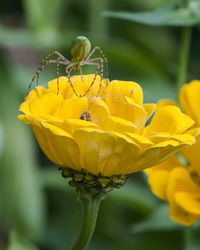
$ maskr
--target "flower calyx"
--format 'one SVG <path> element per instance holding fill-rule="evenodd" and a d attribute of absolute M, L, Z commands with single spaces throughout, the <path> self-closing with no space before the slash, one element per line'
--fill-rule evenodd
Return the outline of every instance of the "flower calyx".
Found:
<path fill-rule="evenodd" d="M 96 176 L 83 170 L 81 171 L 77 171 L 70 168 L 62 167 L 58 169 L 62 171 L 62 176 L 65 178 L 71 178 L 70 182 L 69 180 L 69 185 L 76 188 L 78 195 L 83 193 L 90 196 L 95 196 L 102 195 L 106 194 L 111 191 L 115 188 L 119 188 L 124 185 L 129 177 L 129 175 L 115 175 L 108 177 L 100 175 Z"/>

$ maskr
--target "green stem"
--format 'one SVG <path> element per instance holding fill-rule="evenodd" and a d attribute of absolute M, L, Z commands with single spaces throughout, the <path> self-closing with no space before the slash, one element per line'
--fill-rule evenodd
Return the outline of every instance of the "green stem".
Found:
<path fill-rule="evenodd" d="M 82 207 L 82 221 L 81 230 L 78 237 L 71 250 L 84 250 L 87 246 L 94 232 L 98 212 L 100 203 L 103 198 L 102 196 L 98 195 L 97 196 L 89 198 L 89 197 L 82 196 L 81 195 L 80 200 Z"/>
<path fill-rule="evenodd" d="M 199 249 L 200 243 L 199 235 L 200 231 L 200 229 L 193 226 L 189 226 L 191 227 L 185 227 L 184 233 L 185 235 L 185 243 L 184 250 L 186 250 Z"/>
<path fill-rule="evenodd" d="M 177 84 L 177 88 L 178 94 L 183 84 L 187 83 L 186 82 L 187 71 L 188 65 L 189 53 L 191 37 L 191 32 L 192 28 L 188 26 L 187 27 L 183 27 L 182 34 L 181 44 L 180 57 L 180 62 Z"/>
<path fill-rule="evenodd" d="M 190 0 L 182 0 L 183 5 L 186 7 L 188 7 Z"/>

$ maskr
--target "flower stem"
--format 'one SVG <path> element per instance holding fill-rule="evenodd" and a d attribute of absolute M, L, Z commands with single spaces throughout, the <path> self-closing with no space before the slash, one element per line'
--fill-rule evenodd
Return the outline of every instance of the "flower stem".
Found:
<path fill-rule="evenodd" d="M 189 226 L 191 227 L 185 227 L 184 233 L 185 235 L 185 243 L 184 250 L 186 250 L 199 249 L 200 241 L 199 237 L 200 229 L 193 226 Z"/>
<path fill-rule="evenodd" d="M 188 7 L 190 0 L 182 0 L 183 5 L 186 7 Z"/>
<path fill-rule="evenodd" d="M 182 28 L 181 48 L 180 51 L 180 59 L 178 76 L 177 83 L 177 87 L 178 95 L 181 88 L 186 82 L 187 74 L 188 62 L 189 56 L 189 52 L 191 39 L 191 35 L 192 27 L 188 26 L 186 26 Z M 187 8 L 189 6 L 190 0 L 182 0 L 182 2 L 183 6 Z"/>
<path fill-rule="evenodd" d="M 80 232 L 78 237 L 71 250 L 84 250 L 87 246 L 94 232 L 98 212 L 100 203 L 103 198 L 105 198 L 100 195 L 98 195 L 94 197 L 88 197 L 82 196 L 79 198 L 82 206 L 82 223 Z"/>
<path fill-rule="evenodd" d="M 182 86 L 182 85 L 186 83 L 187 70 L 188 66 L 189 53 L 191 37 L 191 32 L 192 28 L 188 26 L 184 27 L 183 26 L 182 35 L 181 43 L 180 56 L 179 70 L 177 84 L 177 88 L 178 94 L 180 90 Z"/>

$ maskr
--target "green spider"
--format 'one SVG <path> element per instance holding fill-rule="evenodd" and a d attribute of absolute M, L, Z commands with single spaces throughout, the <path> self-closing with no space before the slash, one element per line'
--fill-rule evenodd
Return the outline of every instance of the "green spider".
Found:
<path fill-rule="evenodd" d="M 100 79 L 101 77 L 99 88 L 97 95 L 97 98 L 100 92 L 103 76 L 104 71 L 103 73 L 104 61 L 106 65 L 106 78 L 108 78 L 108 63 L 106 58 L 103 52 L 99 46 L 96 46 L 91 52 L 91 44 L 88 38 L 84 36 L 78 36 L 73 40 L 71 44 L 70 51 L 72 55 L 72 59 L 71 61 L 66 58 L 59 52 L 55 50 L 54 50 L 41 61 L 41 64 L 37 71 L 34 75 L 29 85 L 28 89 L 28 93 L 29 93 L 33 82 L 37 77 L 37 86 L 38 84 L 39 73 L 50 63 L 56 64 L 57 66 L 57 76 L 58 94 L 59 92 L 59 66 L 61 65 L 65 65 L 65 71 L 68 78 L 70 84 L 76 96 L 81 97 L 83 97 L 87 95 L 94 83 L 99 72 L 100 72 Z M 94 78 L 89 87 L 85 92 L 83 95 L 79 95 L 75 89 L 71 80 L 70 72 L 73 70 L 80 72 L 83 81 L 82 73 L 82 69 L 81 67 L 85 65 L 96 65 L 97 69 Z M 91 58 L 95 51 L 99 51 L 101 55 L 100 57 L 92 58 Z M 54 56 L 52 55 L 56 55 L 58 59 L 49 59 L 49 57 Z"/>

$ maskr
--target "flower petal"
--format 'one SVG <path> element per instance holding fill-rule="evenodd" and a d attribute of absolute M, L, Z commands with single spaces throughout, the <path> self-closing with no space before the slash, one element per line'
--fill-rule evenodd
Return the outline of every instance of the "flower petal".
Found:
<path fill-rule="evenodd" d="M 147 119 L 149 119 L 155 110 L 156 108 L 156 104 L 143 104 L 143 106 L 147 114 Z"/>
<path fill-rule="evenodd" d="M 167 194 L 167 190 L 170 172 L 175 168 L 178 167 L 184 167 L 177 157 L 176 156 L 172 156 L 167 160 L 153 167 L 146 169 L 145 172 L 149 177 L 149 179 L 148 180 L 151 187 L 153 193 L 159 197 L 159 198 L 167 201 L 168 199 Z"/>
<path fill-rule="evenodd" d="M 175 195 L 175 199 L 178 205 L 182 208 L 189 213 L 196 215 L 199 215 L 199 219 L 200 217 L 200 192 L 196 193 L 178 192 Z"/>
<path fill-rule="evenodd" d="M 109 116 L 104 122 L 102 129 L 106 131 L 113 131 L 121 133 L 129 132 L 132 133 L 136 133 L 138 130 L 136 126 L 132 123 L 131 122 L 121 118 L 113 116 Z"/>
<path fill-rule="evenodd" d="M 167 189 L 169 174 L 169 172 L 165 170 L 158 170 L 149 175 L 149 179 L 148 180 L 153 193 L 159 197 L 159 198 L 167 201 Z"/>
<path fill-rule="evenodd" d="M 187 160 L 191 165 L 195 165 L 197 166 L 199 165 L 199 161 L 200 147 L 200 136 L 199 134 L 196 138 L 196 142 L 195 144 L 191 146 L 187 146 L 182 149 L 181 153 Z"/>
<path fill-rule="evenodd" d="M 86 112 L 88 109 L 88 102 L 87 98 L 83 98 L 73 97 L 74 98 L 67 99 L 63 101 L 60 105 L 57 105 L 57 107 L 53 114 L 54 116 L 63 120 L 68 119 L 80 119 L 80 118 L 84 112 Z"/>
<path fill-rule="evenodd" d="M 32 125 L 33 130 L 36 136 L 38 142 L 40 146 L 43 151 L 48 157 L 48 158 L 56 164 L 60 165 L 60 166 L 72 168 L 76 170 L 80 170 L 81 169 L 80 162 L 80 154 L 79 149 L 76 143 L 71 136 L 71 135 L 55 126 L 47 123 L 37 123 L 39 124 Z"/>
<path fill-rule="evenodd" d="M 143 93 L 142 89 L 139 84 L 135 83 L 137 82 L 127 81 L 121 81 L 115 80 L 111 82 L 110 82 L 107 88 L 105 88 L 105 90 L 103 94 L 102 93 L 102 98 L 105 99 L 106 104 L 109 100 L 110 98 L 115 99 L 119 99 L 124 100 L 122 99 L 126 96 L 132 98 L 135 102 L 135 104 L 139 104 L 142 105 L 143 103 Z"/>
<path fill-rule="evenodd" d="M 47 92 L 47 93 L 38 97 L 31 101 L 29 105 L 30 113 L 33 115 L 50 114 L 56 109 L 57 105 L 59 105 L 63 100 L 62 96 L 60 95 L 56 95 L 50 92 Z"/>
<path fill-rule="evenodd" d="M 155 146 L 153 146 L 145 151 L 143 153 L 140 157 L 135 163 L 135 164 L 138 168 L 138 171 L 144 170 L 145 169 L 156 165 L 159 164 L 165 160 L 166 160 L 183 147 L 183 145 L 180 145 L 178 142 L 170 140 L 158 144 Z"/>
<path fill-rule="evenodd" d="M 103 100 L 99 98 L 95 97 L 96 98 L 89 99 L 89 114 L 90 112 L 92 122 L 96 123 L 97 124 L 101 127 L 102 127 L 105 120 L 110 114 L 110 112 L 107 106 Z"/>
<path fill-rule="evenodd" d="M 199 218 L 199 216 L 189 213 L 183 209 L 174 202 L 172 202 L 169 207 L 170 213 L 170 215 L 171 219 L 177 222 L 178 222 L 183 225 L 188 226 L 189 226 L 195 223 Z"/>
<path fill-rule="evenodd" d="M 58 126 L 56 127 L 58 127 L 71 134 L 72 136 L 73 134 L 76 130 L 77 130 L 81 128 L 89 128 L 98 129 L 96 130 L 100 129 L 100 127 L 94 123 L 92 122 L 87 121 L 79 119 L 69 119 L 59 122 L 55 122 L 51 124 Z"/>
<path fill-rule="evenodd" d="M 192 126 L 194 123 L 194 121 L 186 115 L 181 112 L 180 109 L 174 106 L 166 106 L 158 110 L 153 118 L 151 123 L 145 130 L 145 134 L 148 135 L 152 135 L 156 133 L 164 132 L 168 133 L 172 135 L 174 134 L 178 134 L 182 133 Z"/>
<path fill-rule="evenodd" d="M 152 146 L 153 145 L 152 141 L 145 137 L 141 135 L 135 133 L 131 133 L 128 132 L 124 133 L 124 134 L 130 138 L 131 138 L 131 140 L 140 146 L 141 150 L 142 151 L 143 151 L 148 147 Z"/>
<path fill-rule="evenodd" d="M 177 106 L 178 108 L 178 104 L 175 102 L 169 99 L 162 99 L 164 100 L 160 100 L 157 105 L 157 110 L 162 108 L 166 106 Z"/>
<path fill-rule="evenodd" d="M 187 168 L 182 168 L 176 167 L 178 168 L 174 168 L 170 175 L 169 183 L 168 188 L 168 196 L 169 200 L 173 200 L 176 192 L 188 192 L 195 193 L 200 191 L 198 187 L 193 181 Z"/>
<path fill-rule="evenodd" d="M 194 80 L 189 84 L 183 85 L 185 86 L 181 89 L 180 96 L 180 100 L 186 114 L 187 114 L 193 119 L 200 125 L 200 112 L 198 107 L 200 107 L 200 81 L 196 80 Z"/>
<path fill-rule="evenodd" d="M 139 147 L 135 144 L 113 134 L 106 132 L 99 131 L 92 129 L 80 129 L 76 131 L 75 130 L 74 135 L 75 141 L 77 142 L 81 151 L 81 157 L 83 168 L 92 173 L 96 175 L 100 173 L 105 176 L 117 175 L 122 174 L 126 174 L 127 168 L 132 161 L 138 157 L 139 153 Z"/>

